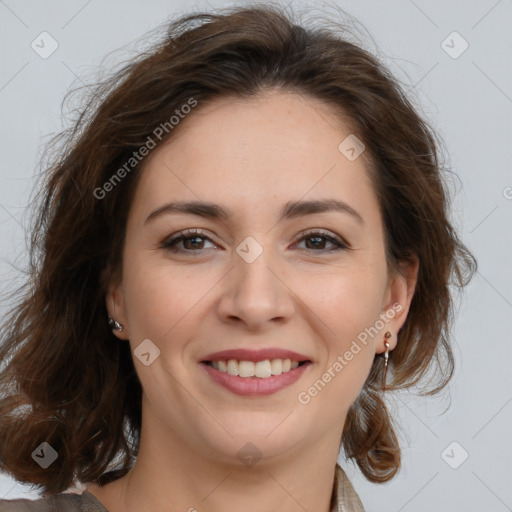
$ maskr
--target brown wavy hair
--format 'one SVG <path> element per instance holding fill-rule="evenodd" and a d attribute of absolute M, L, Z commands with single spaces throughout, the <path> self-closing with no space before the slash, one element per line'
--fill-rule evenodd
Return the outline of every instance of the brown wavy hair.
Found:
<path fill-rule="evenodd" d="M 439 138 L 417 112 L 400 85 L 378 58 L 350 39 L 353 35 L 342 21 L 330 21 L 333 28 L 297 25 L 289 12 L 267 3 L 248 7 L 234 7 L 215 13 L 191 14 L 167 23 L 165 36 L 95 85 L 71 126 L 50 144 L 51 161 L 43 166 L 43 183 L 35 197 L 29 252 L 28 277 L 2 325 L 0 343 L 0 469 L 19 481 L 42 487 L 45 494 L 60 493 L 76 482 L 98 481 L 101 485 L 125 475 L 136 459 L 140 437 L 142 392 L 128 344 L 117 342 L 107 324 L 106 285 L 120 270 L 127 215 L 144 161 L 136 165 L 102 200 L 96 192 L 146 143 L 158 125 L 165 122 L 193 97 L 201 105 L 220 97 L 251 98 L 272 87 L 318 99 L 329 105 L 366 145 L 367 169 L 376 190 L 384 222 L 388 267 L 396 269 L 416 255 L 419 259 L 419 274 L 409 313 L 390 361 L 390 390 L 415 386 L 432 368 L 437 378 L 426 394 L 437 393 L 453 375 L 454 360 L 449 341 L 454 305 L 449 286 L 465 287 L 476 269 L 476 259 L 460 241 L 448 217 L 450 201 L 439 156 Z M 382 394 L 383 357 L 376 357 L 362 391 L 349 410 L 340 445 L 370 482 L 384 482 L 392 478 L 400 467 L 400 447 Z M 43 440 L 58 452 L 58 460 L 44 470 L 30 456 Z M 170 130 L 158 145 L 172 137 L 175 130 Z"/>

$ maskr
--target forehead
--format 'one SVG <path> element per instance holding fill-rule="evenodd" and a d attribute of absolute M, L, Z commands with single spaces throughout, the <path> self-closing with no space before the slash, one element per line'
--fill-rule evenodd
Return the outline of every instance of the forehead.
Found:
<path fill-rule="evenodd" d="M 255 213 L 264 206 L 281 211 L 282 204 L 290 200 L 336 198 L 351 204 L 356 209 L 375 210 L 377 206 L 372 184 L 366 170 L 365 154 L 351 162 L 338 147 L 351 133 L 350 127 L 335 115 L 331 106 L 308 96 L 273 91 L 247 100 L 222 98 L 194 109 L 167 143 L 155 149 L 145 163 L 133 207 L 141 215 L 148 210 L 171 200 L 204 200 L 229 205 L 229 209 L 241 214 Z"/>

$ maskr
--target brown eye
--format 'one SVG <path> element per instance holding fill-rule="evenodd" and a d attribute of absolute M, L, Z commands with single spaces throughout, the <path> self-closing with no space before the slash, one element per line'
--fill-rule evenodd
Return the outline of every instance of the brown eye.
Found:
<path fill-rule="evenodd" d="M 315 251 L 316 252 L 331 252 L 346 249 L 348 249 L 348 245 L 346 244 L 340 239 L 328 233 L 317 231 L 310 232 L 304 232 L 298 242 L 306 241 L 306 249 Z M 335 248 L 327 249 L 325 247 L 327 243 L 333 244 Z"/>
<path fill-rule="evenodd" d="M 203 234 L 202 230 L 191 229 L 177 233 L 170 238 L 162 241 L 161 248 L 180 253 L 186 252 L 191 253 L 200 253 L 202 250 L 210 248 L 204 246 L 207 240 L 215 246 L 211 240 Z M 312 231 L 308 232 L 303 232 L 298 242 L 306 242 L 305 250 L 323 253 L 349 249 L 349 246 L 341 239 L 329 233 L 321 231 Z M 331 243 L 331 249 L 325 246 Z M 177 245 L 183 243 L 182 248 Z"/>
<path fill-rule="evenodd" d="M 191 229 L 179 233 L 166 240 L 162 243 L 161 248 L 168 249 L 174 252 L 197 252 L 200 250 L 205 249 L 204 244 L 206 240 L 211 241 L 207 236 L 202 235 L 203 231 Z M 183 241 L 183 248 L 176 247 Z"/>

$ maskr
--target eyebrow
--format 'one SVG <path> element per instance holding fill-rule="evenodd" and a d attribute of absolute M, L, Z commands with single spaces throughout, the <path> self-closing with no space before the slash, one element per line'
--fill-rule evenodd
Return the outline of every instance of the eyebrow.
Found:
<path fill-rule="evenodd" d="M 163 215 L 176 213 L 189 214 L 205 218 L 216 220 L 226 220 L 235 215 L 231 211 L 221 206 L 214 203 L 199 201 L 191 201 L 187 202 L 179 201 L 167 203 L 159 207 L 150 213 L 145 220 L 144 225 Z M 303 216 L 333 211 L 349 214 L 360 223 L 365 224 L 362 216 L 353 208 L 343 201 L 335 199 L 321 199 L 323 200 L 295 201 L 287 202 L 283 208 L 281 214 L 281 220 L 286 219 L 291 219 Z"/>

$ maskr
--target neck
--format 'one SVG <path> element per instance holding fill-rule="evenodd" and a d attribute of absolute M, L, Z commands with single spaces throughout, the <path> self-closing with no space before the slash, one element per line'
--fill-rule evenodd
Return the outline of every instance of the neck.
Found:
<path fill-rule="evenodd" d="M 143 421 L 139 451 L 134 467 L 123 477 L 103 487 L 94 484 L 88 488 L 110 512 L 152 512 L 156 510 L 169 510 L 225 512 L 227 502 L 230 510 L 243 510 L 247 512 L 266 510 L 278 510 L 282 512 L 295 512 L 302 509 L 312 512 L 329 512 L 342 425 L 334 432 L 328 432 L 314 441 L 291 450 L 286 454 L 273 457 L 262 457 L 252 465 L 249 458 L 245 465 L 238 458 L 209 452 L 202 447 L 192 446 L 173 434 L 163 425 L 147 424 Z"/>

